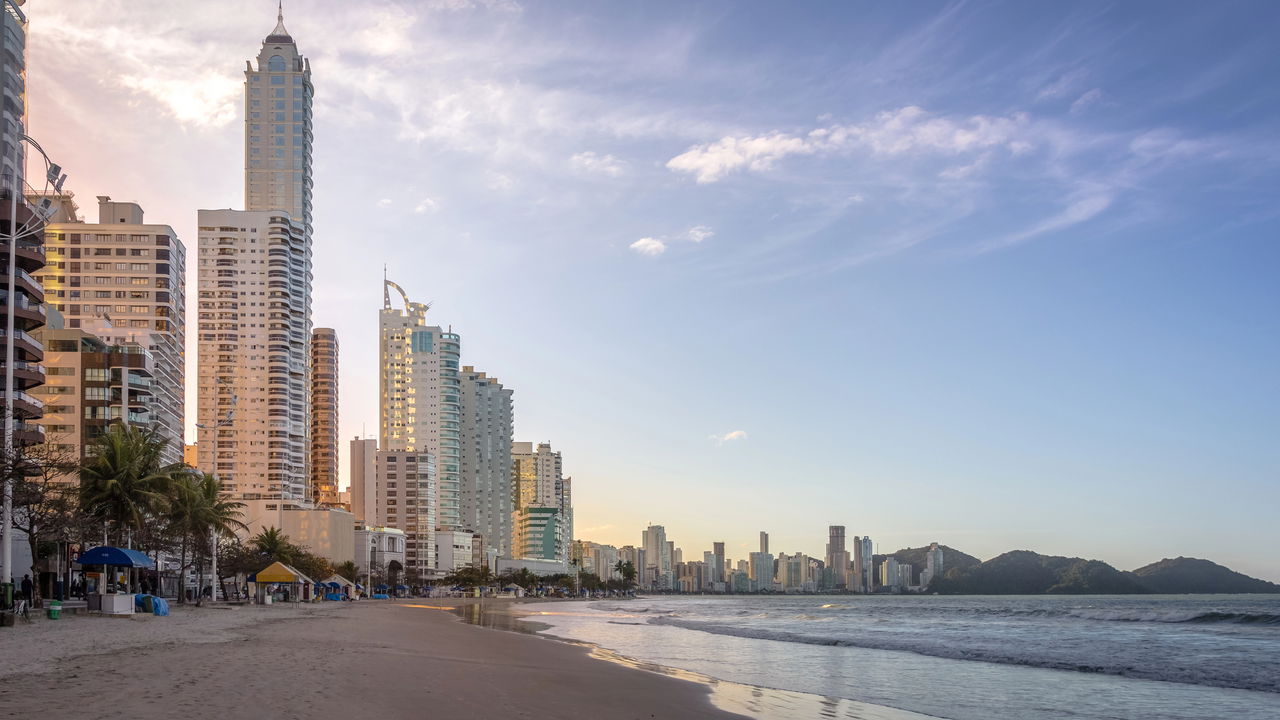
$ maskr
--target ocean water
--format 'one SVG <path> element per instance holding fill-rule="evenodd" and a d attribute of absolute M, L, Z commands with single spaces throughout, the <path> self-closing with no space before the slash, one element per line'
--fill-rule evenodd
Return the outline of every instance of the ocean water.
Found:
<path fill-rule="evenodd" d="M 1280 596 L 1180 596 L 964 597 L 918 596 L 663 597 L 517 606 L 516 613 L 549 626 L 548 635 L 588 642 L 636 662 L 687 671 L 712 680 L 780 691 L 771 699 L 758 699 L 760 717 L 887 718 L 929 716 L 957 720 L 1102 719 L 1135 718 L 1269 720 L 1280 718 Z M 742 712 L 742 700 L 725 706 Z M 794 702 L 791 712 L 779 707 Z M 801 697 L 819 699 L 806 705 Z"/>

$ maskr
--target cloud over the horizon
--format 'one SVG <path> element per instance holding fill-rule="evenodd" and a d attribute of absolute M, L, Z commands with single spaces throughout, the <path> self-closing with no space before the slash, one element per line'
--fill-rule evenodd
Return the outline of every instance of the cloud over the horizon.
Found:
<path fill-rule="evenodd" d="M 718 445 L 739 440 L 744 440 L 748 437 L 746 431 L 742 430 L 734 430 L 723 434 L 710 436 L 710 439 L 714 440 Z"/>

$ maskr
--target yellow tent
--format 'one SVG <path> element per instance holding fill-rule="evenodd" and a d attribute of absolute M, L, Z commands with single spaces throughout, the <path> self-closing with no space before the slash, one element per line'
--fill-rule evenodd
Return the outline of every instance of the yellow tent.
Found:
<path fill-rule="evenodd" d="M 259 603 L 267 602 L 269 594 L 267 590 L 269 585 L 290 585 L 293 589 L 287 596 L 295 602 L 301 601 L 309 603 L 312 599 L 314 582 L 295 568 L 277 561 L 257 573 L 249 576 L 248 582 L 256 585 L 254 595 Z"/>
<path fill-rule="evenodd" d="M 315 584 L 311 580 L 293 567 L 277 561 L 257 573 L 253 576 L 252 581 L 260 583 L 300 583 Z"/>

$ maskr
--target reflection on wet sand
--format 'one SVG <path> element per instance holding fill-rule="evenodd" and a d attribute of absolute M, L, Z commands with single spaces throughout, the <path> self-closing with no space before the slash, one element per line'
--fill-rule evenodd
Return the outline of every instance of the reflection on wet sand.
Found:
<path fill-rule="evenodd" d="M 551 627 L 532 619 L 540 615 L 578 614 L 570 610 L 542 610 L 523 604 L 481 602 L 450 609 L 469 623 L 494 629 L 531 634 L 538 634 L 588 648 L 592 657 L 636 669 L 665 675 L 705 685 L 710 689 L 712 702 L 718 709 L 762 720 L 793 720 L 799 718 L 821 718 L 833 720 L 928 720 L 932 716 L 840 698 L 767 688 L 725 681 L 694 672 L 634 659 L 592 644 L 540 633 Z"/>

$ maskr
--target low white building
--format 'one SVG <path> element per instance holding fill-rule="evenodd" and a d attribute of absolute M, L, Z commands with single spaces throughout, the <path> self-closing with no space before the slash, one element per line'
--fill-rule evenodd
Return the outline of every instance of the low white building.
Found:
<path fill-rule="evenodd" d="M 371 564 L 375 570 L 384 574 L 391 573 L 402 579 L 405 567 L 406 555 L 406 540 L 404 531 L 397 528 L 378 526 L 360 526 L 355 529 L 355 563 L 362 577 L 367 578 Z"/>

